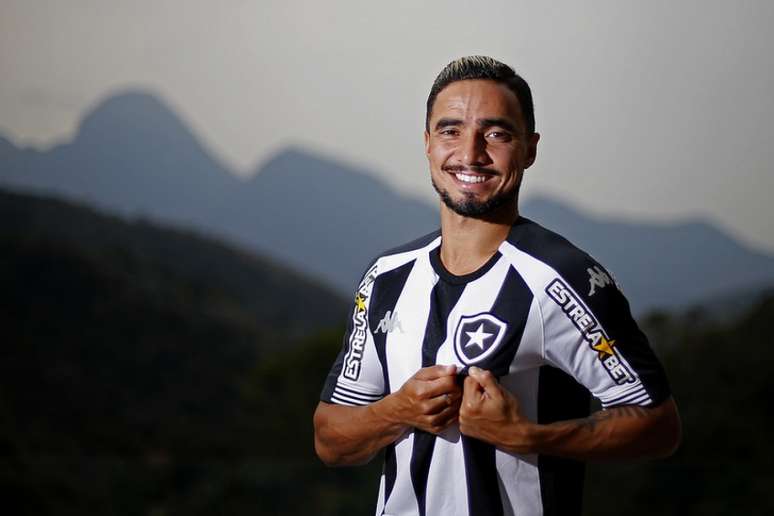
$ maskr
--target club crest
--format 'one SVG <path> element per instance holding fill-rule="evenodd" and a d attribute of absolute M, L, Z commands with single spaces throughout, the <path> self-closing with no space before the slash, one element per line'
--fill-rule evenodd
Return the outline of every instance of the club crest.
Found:
<path fill-rule="evenodd" d="M 482 313 L 471 316 L 462 316 L 455 331 L 454 340 L 455 351 L 460 361 L 467 365 L 478 363 L 490 355 L 497 349 L 505 334 L 507 324 L 489 313 Z"/>

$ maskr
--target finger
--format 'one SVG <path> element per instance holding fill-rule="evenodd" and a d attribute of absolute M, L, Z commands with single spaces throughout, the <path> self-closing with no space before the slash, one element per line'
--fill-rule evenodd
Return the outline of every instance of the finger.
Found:
<path fill-rule="evenodd" d="M 457 421 L 458 415 L 458 406 L 449 406 L 439 413 L 429 417 L 427 421 L 429 429 L 432 433 L 438 433 L 442 431 L 452 424 Z"/>
<path fill-rule="evenodd" d="M 449 397 L 448 399 L 446 395 L 441 395 L 431 399 L 423 401 L 421 405 L 421 410 L 423 414 L 429 415 L 433 414 L 437 414 L 449 407 L 453 402 L 450 403 Z"/>
<path fill-rule="evenodd" d="M 459 392 L 459 386 L 457 386 L 453 376 L 445 376 L 443 377 L 434 379 L 426 382 L 423 391 L 423 397 L 428 398 L 433 398 L 448 393 Z"/>
<path fill-rule="evenodd" d="M 462 402 L 466 404 L 476 404 L 480 403 L 484 391 L 482 387 L 475 378 L 471 376 L 467 376 L 464 383 Z"/>
<path fill-rule="evenodd" d="M 469 376 L 474 378 L 476 381 L 483 389 L 490 398 L 501 398 L 501 387 L 490 371 L 481 369 L 474 366 L 469 369 Z"/>
<path fill-rule="evenodd" d="M 455 365 L 437 365 L 419 369 L 412 377 L 418 380 L 429 381 L 456 374 L 457 369 Z"/>

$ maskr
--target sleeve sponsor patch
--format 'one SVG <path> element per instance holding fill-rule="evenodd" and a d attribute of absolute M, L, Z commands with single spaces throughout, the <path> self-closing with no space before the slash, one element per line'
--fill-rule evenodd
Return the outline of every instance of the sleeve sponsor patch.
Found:
<path fill-rule="evenodd" d="M 561 309 L 564 314 L 578 330 L 591 349 L 596 353 L 601 364 L 616 384 L 622 385 L 629 383 L 634 383 L 637 379 L 619 353 L 615 346 L 616 342 L 607 335 L 597 320 L 588 308 L 570 288 L 560 278 L 556 278 L 546 287 L 545 291 L 548 295 Z"/>
<path fill-rule="evenodd" d="M 355 381 L 359 379 L 360 375 L 361 365 L 367 336 L 368 326 L 368 310 L 366 301 L 370 296 L 376 276 L 377 267 L 375 263 L 366 274 L 361 282 L 355 297 L 355 305 L 353 311 L 353 329 L 350 336 L 347 355 L 344 360 L 343 375 L 346 378 Z"/>

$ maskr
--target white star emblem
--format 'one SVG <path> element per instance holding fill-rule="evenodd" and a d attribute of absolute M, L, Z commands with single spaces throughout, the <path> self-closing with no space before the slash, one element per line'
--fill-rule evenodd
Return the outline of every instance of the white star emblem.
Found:
<path fill-rule="evenodd" d="M 489 333 L 483 331 L 484 324 L 482 322 L 478 328 L 475 332 L 464 332 L 469 336 L 470 340 L 468 342 L 465 346 L 465 348 L 475 345 L 479 347 L 483 351 L 485 348 L 483 340 L 493 335 Z"/>

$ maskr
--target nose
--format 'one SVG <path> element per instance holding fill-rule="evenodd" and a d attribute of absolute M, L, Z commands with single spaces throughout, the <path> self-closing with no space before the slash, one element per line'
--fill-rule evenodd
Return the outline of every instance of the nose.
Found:
<path fill-rule="evenodd" d="M 484 166 L 492 163 L 486 151 L 486 140 L 483 135 L 475 131 L 471 131 L 465 135 L 461 143 L 461 153 L 460 157 L 463 164 L 467 166 Z"/>

